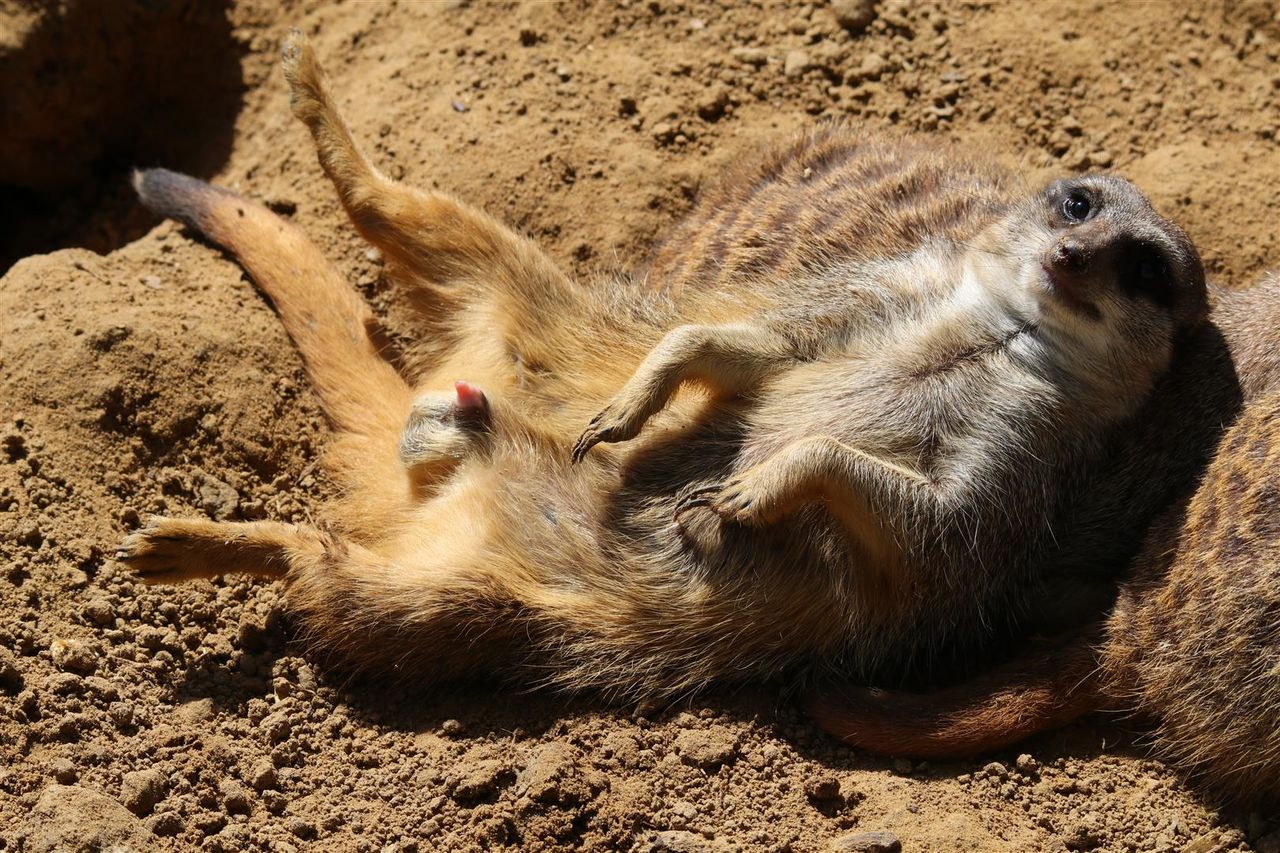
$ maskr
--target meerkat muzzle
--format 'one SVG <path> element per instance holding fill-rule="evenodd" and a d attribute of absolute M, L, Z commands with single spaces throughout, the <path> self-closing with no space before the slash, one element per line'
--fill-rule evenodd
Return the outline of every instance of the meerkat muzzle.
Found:
<path fill-rule="evenodd" d="M 1084 247 L 1077 240 L 1062 240 L 1054 249 L 1051 256 L 1054 267 L 1070 273 L 1081 273 L 1087 271 L 1089 264 L 1089 257 Z"/>

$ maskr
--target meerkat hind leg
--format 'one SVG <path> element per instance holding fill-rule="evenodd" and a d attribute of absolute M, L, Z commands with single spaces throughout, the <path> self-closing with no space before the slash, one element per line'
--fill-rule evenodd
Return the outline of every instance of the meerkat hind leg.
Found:
<path fill-rule="evenodd" d="M 719 394 L 728 395 L 748 391 L 779 365 L 795 357 L 793 350 L 776 332 L 755 325 L 683 325 L 666 334 L 609 404 L 591 420 L 572 450 L 572 459 L 579 462 L 596 443 L 625 441 L 638 435 L 646 421 L 665 406 L 681 383 L 691 379 L 701 380 Z"/>
<path fill-rule="evenodd" d="M 337 108 L 311 43 L 296 29 L 288 35 L 283 48 L 283 68 L 292 91 L 292 111 L 310 129 L 322 167 L 333 183 L 351 220 L 364 237 L 414 276 L 413 284 L 448 291 L 500 289 L 524 298 L 522 304 L 544 304 L 572 288 L 572 283 L 531 241 L 518 235 L 483 212 L 439 192 L 415 190 L 385 177 L 369 161 L 360 149 Z"/>
<path fill-rule="evenodd" d="M 118 548 L 117 559 L 148 584 L 175 583 L 240 571 L 285 580 L 287 599 L 305 637 L 326 652 L 335 652 L 359 669 L 418 678 L 461 676 L 509 663 L 516 647 L 529 636 L 512 615 L 518 610 L 501 571 L 495 571 L 483 548 L 483 536 L 456 536 L 439 539 L 433 546 L 402 551 L 394 558 L 308 526 L 265 522 L 220 523 L 202 519 L 155 518 L 145 527 L 127 536 Z M 433 528 L 436 535 L 453 530 L 452 519 Z"/>
<path fill-rule="evenodd" d="M 149 583 L 173 583 L 242 572 L 264 577 L 280 577 L 298 561 L 322 556 L 326 547 L 323 534 L 311 528 L 274 522 L 216 522 L 203 519 L 186 519 L 158 517 L 149 520 L 147 525 L 127 535 L 116 550 L 116 559 Z"/>

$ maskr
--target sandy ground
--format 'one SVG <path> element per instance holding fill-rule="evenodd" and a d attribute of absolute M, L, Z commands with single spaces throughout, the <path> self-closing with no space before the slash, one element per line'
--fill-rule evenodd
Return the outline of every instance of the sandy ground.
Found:
<path fill-rule="evenodd" d="M 79 245 L 17 261 L 0 285 L 0 850 L 200 849 L 219 850 L 871 850 L 878 830 L 913 851 L 1138 850 L 1280 850 L 1280 819 L 1217 809 L 1111 720 L 1093 719 L 980 762 L 932 764 L 869 759 L 826 738 L 772 690 L 712 694 L 651 716 L 478 684 L 423 694 L 356 684 L 297 655 L 279 587 L 235 578 L 176 589 L 138 587 L 108 559 L 114 543 L 146 513 L 308 520 L 329 488 L 314 470 L 327 431 L 297 356 L 267 304 L 233 263 L 174 224 L 157 224 L 132 207 L 120 168 L 128 147 L 56 189 L 4 187 L 9 257 Z M 649 2 L 284 4 L 244 0 L 209 21 L 226 46 L 217 69 L 183 83 L 196 102 L 236 103 L 211 130 L 154 105 L 118 107 L 171 145 L 134 148 L 141 165 L 178 165 L 263 199 L 301 225 L 361 288 L 400 341 L 413 340 L 413 319 L 344 219 L 301 127 L 291 119 L 275 53 L 287 25 L 311 32 L 356 132 L 393 176 L 454 191 L 534 236 L 567 268 L 583 276 L 635 265 L 727 161 L 764 141 L 828 116 L 976 140 L 1021 165 L 1030 178 L 1100 167 L 1131 176 L 1201 244 L 1214 280 L 1242 287 L 1279 257 L 1280 20 L 1275 3 L 882 2 L 864 24 L 856 4 Z M 0 71 L 11 70 L 35 11 L 0 2 Z M 60 137 L 94 145 L 102 110 Z M 76 82 L 74 62 L 38 70 Z M 175 62 L 204 55 L 166 42 Z M 128 28 L 144 51 L 152 30 Z M 94 78 L 123 66 L 103 59 Z"/>

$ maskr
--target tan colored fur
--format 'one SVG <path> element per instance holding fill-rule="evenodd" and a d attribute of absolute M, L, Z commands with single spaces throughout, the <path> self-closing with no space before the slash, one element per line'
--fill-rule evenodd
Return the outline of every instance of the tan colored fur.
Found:
<path fill-rule="evenodd" d="M 1093 710 L 1123 710 L 1155 726 L 1154 749 L 1204 780 L 1217 793 L 1245 803 L 1280 803 L 1280 528 L 1275 519 L 1280 497 L 1280 365 L 1276 358 L 1275 329 L 1280 317 L 1280 276 L 1272 275 L 1250 290 L 1220 293 L 1213 315 L 1226 340 L 1247 406 L 1237 421 L 1234 395 L 1215 394 L 1213 364 L 1222 354 L 1208 351 L 1184 372 L 1154 415 L 1169 424 L 1207 416 L 1232 425 L 1217 444 L 1214 458 L 1189 499 L 1177 502 L 1151 529 L 1142 550 L 1127 573 L 1111 613 L 1096 629 L 1047 653 L 1035 647 L 1007 665 L 941 692 L 912 694 L 848 687 L 822 695 L 814 703 L 819 723 L 847 741 L 877 752 L 945 758 L 969 756 L 1004 747 Z"/>
<path fill-rule="evenodd" d="M 855 673 L 928 669 L 985 641 L 995 621 L 1012 621 L 1052 552 L 1056 527 L 1072 525 L 1090 473 L 1108 458 L 1110 432 L 1137 409 L 1203 314 L 1203 286 L 1193 248 L 1129 186 L 1114 179 L 1081 178 L 1128 219 L 1100 216 L 1074 230 L 1097 257 L 1092 273 L 1074 282 L 1098 309 L 1097 321 L 1050 316 L 1064 304 L 1041 283 L 1043 254 L 1066 233 L 1046 195 L 1021 189 L 995 168 L 906 143 L 865 141 L 849 127 L 823 127 L 738 174 L 676 233 L 691 250 L 663 249 L 643 279 L 588 287 L 568 279 L 530 242 L 446 194 L 407 189 L 381 176 L 356 148 L 306 41 L 294 36 L 284 53 L 295 113 L 311 130 L 320 159 L 357 229 L 389 258 L 423 310 L 429 359 L 410 383 L 383 366 L 369 383 L 362 368 L 374 354 L 366 309 L 313 248 L 288 237 L 276 261 L 260 257 L 283 227 L 246 199 L 167 173 L 148 171 L 138 179 L 141 197 L 160 212 L 185 218 L 240 256 L 282 314 L 342 438 L 329 457 L 345 496 L 329 512 L 334 530 L 156 519 L 124 540 L 118 556 L 150 582 L 165 582 L 240 570 L 283 579 L 303 630 L 320 648 L 365 671 L 425 679 L 488 671 L 531 682 L 632 697 L 687 692 L 722 678 L 756 679 L 817 666 Z M 644 364 L 680 367 L 660 382 L 642 436 L 569 458 L 574 438 Z M 1109 271 L 1124 234 L 1161 244 L 1177 260 L 1169 304 L 1158 308 L 1123 293 Z M 1143 522 L 1159 498 L 1151 495 L 1103 518 L 1078 556 L 1090 564 L 1119 561 L 1126 549 L 1096 529 L 1126 529 Z M 427 423 L 458 378 L 478 384 L 488 398 L 484 424 Z M 702 393 L 673 393 L 686 378 L 703 380 Z M 734 516 L 735 493 L 752 499 Z"/>
<path fill-rule="evenodd" d="M 1108 706 L 1129 710 L 1155 723 L 1155 746 L 1180 766 L 1206 779 L 1217 792 L 1245 802 L 1280 804 L 1280 516 L 1280 390 L 1258 395 L 1223 439 L 1214 462 L 1184 512 L 1172 516 L 1156 528 L 1130 578 L 1123 585 L 1100 648 L 1100 690 Z"/>

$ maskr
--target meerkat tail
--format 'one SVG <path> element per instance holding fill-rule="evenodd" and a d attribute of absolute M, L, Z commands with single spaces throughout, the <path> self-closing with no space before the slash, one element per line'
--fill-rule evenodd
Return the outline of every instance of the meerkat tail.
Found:
<path fill-rule="evenodd" d="M 923 694 L 847 687 L 816 697 L 809 706 L 817 725 L 846 742 L 873 754 L 935 759 L 960 759 L 998 750 L 1035 734 L 1064 726 L 1087 712 L 1107 707 L 1099 685 L 1097 658 L 1091 638 L 1080 638 L 1053 652 L 1034 650 L 978 678 L 938 692 Z"/>
<path fill-rule="evenodd" d="M 134 172 L 133 184 L 142 202 L 152 211 L 186 223 L 237 257 L 275 306 L 287 330 L 304 357 L 309 375 L 329 416 L 339 430 L 367 434 L 393 429 L 398 433 L 410 403 L 410 390 L 393 367 L 381 357 L 369 333 L 375 322 L 369 307 L 301 231 L 262 205 L 230 191 L 162 168 Z"/>

